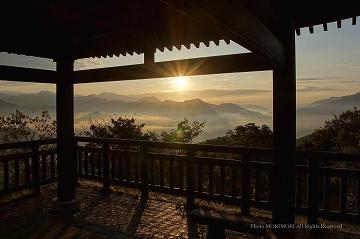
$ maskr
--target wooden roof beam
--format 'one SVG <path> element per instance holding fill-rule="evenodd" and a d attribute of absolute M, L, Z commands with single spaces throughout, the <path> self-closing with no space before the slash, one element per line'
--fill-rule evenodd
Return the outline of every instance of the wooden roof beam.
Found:
<path fill-rule="evenodd" d="M 152 60 L 146 61 L 150 64 L 145 64 L 122 66 L 87 70 L 75 71 L 74 74 L 74 83 L 88 83 L 114 81 L 120 81 L 157 78 L 198 75 L 230 73 L 239 72 L 259 71 L 270 70 L 274 67 L 273 63 L 266 58 L 252 53 L 243 53 L 245 54 L 218 56 L 178 60 L 173 61 L 152 63 Z"/>
<path fill-rule="evenodd" d="M 254 15 L 239 1 L 228 1 L 208 0 L 192 1 L 186 0 L 182 1 L 174 0 L 160 0 L 160 1 L 177 10 L 181 13 L 202 24 L 204 28 L 214 31 L 223 36 L 227 36 L 249 50 L 256 53 L 260 53 L 268 57 L 275 62 L 282 65 L 285 63 L 285 59 L 283 45 L 275 35 Z M 229 11 L 230 8 L 233 11 Z"/>
<path fill-rule="evenodd" d="M 23 67 L 7 66 L 1 65 L 0 68 L 0 80 L 16 82 L 24 82 L 45 83 L 56 83 L 56 72 L 54 71 L 38 69 L 24 68 Z"/>

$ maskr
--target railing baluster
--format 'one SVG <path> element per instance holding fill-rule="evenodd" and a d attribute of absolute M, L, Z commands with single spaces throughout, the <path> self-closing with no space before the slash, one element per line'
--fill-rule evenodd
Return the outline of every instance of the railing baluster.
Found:
<path fill-rule="evenodd" d="M 130 182 L 130 168 L 131 170 L 130 163 L 130 156 L 127 152 L 125 155 L 126 159 L 126 178 L 127 182 Z"/>
<path fill-rule="evenodd" d="M 147 148 L 146 146 L 142 146 L 141 151 L 141 182 L 142 180 L 141 189 L 141 201 L 145 204 L 148 198 L 148 164 L 147 159 L 148 161 L 147 152 Z"/>
<path fill-rule="evenodd" d="M 116 167 L 113 167 L 116 169 L 116 173 L 118 173 L 118 175 L 117 175 L 121 184 L 123 181 L 123 166 L 124 156 L 123 152 L 120 152 L 117 158 L 116 157 L 117 162 L 115 163 Z"/>
<path fill-rule="evenodd" d="M 200 158 L 198 158 L 197 163 L 198 169 L 197 167 L 198 171 L 198 191 L 200 194 L 203 190 L 203 186 L 202 183 L 203 185 L 202 178 L 203 178 L 202 171 L 202 159 Z"/>
<path fill-rule="evenodd" d="M 325 174 L 324 177 L 324 210 L 327 212 L 329 212 L 330 206 L 329 200 L 330 198 L 330 180 L 329 176 Z"/>
<path fill-rule="evenodd" d="M 213 172 L 214 174 L 213 167 L 213 166 L 210 162 L 209 165 L 209 194 L 212 195 L 213 193 L 214 186 L 213 177 Z"/>
<path fill-rule="evenodd" d="M 15 159 L 14 162 L 14 178 L 15 176 L 14 180 L 15 178 L 14 182 L 14 186 L 15 190 L 18 189 L 19 185 L 19 176 L 20 178 L 19 171 L 19 159 Z"/>
<path fill-rule="evenodd" d="M 232 168 L 232 197 L 235 198 L 237 197 L 237 175 L 236 171 L 237 167 L 236 169 L 235 164 Z"/>
<path fill-rule="evenodd" d="M 47 164 L 46 166 L 47 162 L 47 155 L 45 154 L 43 154 L 41 158 L 42 158 L 42 180 L 44 181 L 46 180 L 47 170 Z"/>
<path fill-rule="evenodd" d="M 95 176 L 95 152 L 92 152 L 91 157 L 91 174 L 94 178 Z"/>
<path fill-rule="evenodd" d="M 38 196 L 40 193 L 40 175 L 39 170 L 40 172 L 39 165 L 39 153 L 38 155 L 39 149 L 39 145 L 35 143 L 33 143 L 32 146 L 32 192 L 34 196 Z"/>
<path fill-rule="evenodd" d="M 29 186 L 30 184 L 30 166 L 29 159 L 30 161 L 29 157 L 27 157 L 24 159 L 24 163 L 25 179 L 25 186 Z"/>
<path fill-rule="evenodd" d="M 154 159 L 155 158 L 151 157 L 150 162 L 150 173 L 151 185 L 155 185 L 155 170 L 154 163 Z"/>
<path fill-rule="evenodd" d="M 250 194 L 249 189 L 250 191 L 250 180 L 249 167 L 249 163 L 250 159 L 251 159 L 249 154 L 245 154 L 242 158 L 242 167 L 241 184 L 242 182 L 241 189 L 242 187 L 241 194 L 241 198 L 242 202 L 241 213 L 244 215 L 249 215 L 250 213 L 250 205 L 249 207 Z"/>
<path fill-rule="evenodd" d="M 358 216 L 360 216 L 360 176 L 358 177 L 357 178 L 357 204 Z"/>
<path fill-rule="evenodd" d="M 170 159 L 169 160 L 169 187 L 172 191 L 173 187 L 173 183 L 174 185 L 173 180 L 173 173 L 174 169 L 173 171 L 174 166 L 173 165 L 173 161 L 174 159 L 172 158 Z"/>
<path fill-rule="evenodd" d="M 134 175 L 135 179 L 134 180 L 135 184 L 138 184 L 139 175 L 138 170 L 138 157 L 139 156 L 135 155 L 134 160 Z"/>
<path fill-rule="evenodd" d="M 296 206 L 297 208 L 301 208 L 302 206 L 302 178 L 301 173 L 299 170 L 296 175 Z"/>
<path fill-rule="evenodd" d="M 99 152 L 96 156 L 97 165 L 98 169 L 98 178 L 101 179 L 103 174 L 102 171 L 102 164 L 101 155 Z"/>
<path fill-rule="evenodd" d="M 192 149 L 188 151 L 187 164 L 186 179 L 187 177 L 187 194 L 186 207 L 188 211 L 192 209 L 194 205 L 194 152 Z"/>
<path fill-rule="evenodd" d="M 3 168 L 4 172 L 4 178 L 3 183 L 4 183 L 3 187 L 4 185 L 4 190 L 5 192 L 8 191 L 9 187 L 9 161 L 6 159 L 5 158 L 3 162 L 4 166 Z"/>
<path fill-rule="evenodd" d="M 159 159 L 160 167 L 160 187 L 163 187 L 164 185 L 164 162 L 163 158 L 161 158 Z"/>
<path fill-rule="evenodd" d="M 82 175 L 82 169 L 83 169 L 82 165 L 82 161 L 83 151 L 79 149 L 78 152 L 78 177 L 81 177 Z"/>
<path fill-rule="evenodd" d="M 111 180 L 114 181 L 116 172 L 116 166 L 118 162 L 118 154 L 113 153 L 110 161 Z"/>
<path fill-rule="evenodd" d="M 340 190 L 341 194 L 340 201 L 340 209 L 341 213 L 345 214 L 347 211 L 347 177 L 345 176 L 341 176 L 341 185 Z"/>
<path fill-rule="evenodd" d="M 258 202 L 259 202 L 260 192 L 260 180 L 261 172 L 259 167 L 256 167 L 255 170 L 256 170 L 256 174 L 255 189 L 255 201 Z"/>
<path fill-rule="evenodd" d="M 224 165 L 220 165 L 220 195 L 224 196 L 225 190 L 224 191 L 225 185 L 225 169 Z"/>
<path fill-rule="evenodd" d="M 88 161 L 89 157 L 89 153 L 92 153 L 90 152 L 86 152 L 85 155 L 85 174 L 87 179 L 89 175 L 88 172 L 88 171 L 89 161 L 88 163 L 89 159 Z"/>
<path fill-rule="evenodd" d="M 105 143 L 103 144 L 102 153 L 103 171 L 103 193 L 107 194 L 108 193 L 110 192 L 110 155 L 110 151 L 109 144 Z"/>
<path fill-rule="evenodd" d="M 184 172 L 183 174 L 184 170 L 183 161 L 184 160 L 180 159 L 178 161 L 178 177 L 179 177 L 178 179 L 179 185 L 178 185 L 180 190 L 183 190 L 184 182 Z"/>
<path fill-rule="evenodd" d="M 308 224 L 317 224 L 318 222 L 318 194 L 317 190 L 319 173 L 317 161 L 313 159 L 308 159 L 308 192 Z"/>
<path fill-rule="evenodd" d="M 55 157 L 54 153 L 51 153 L 50 166 L 50 170 L 51 178 L 54 179 L 55 177 Z"/>

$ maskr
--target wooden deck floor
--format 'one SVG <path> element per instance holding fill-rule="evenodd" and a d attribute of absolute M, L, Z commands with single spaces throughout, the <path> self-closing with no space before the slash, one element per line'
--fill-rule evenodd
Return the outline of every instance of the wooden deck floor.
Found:
<path fill-rule="evenodd" d="M 151 194 L 147 204 L 143 207 L 138 198 L 138 196 L 127 192 L 114 192 L 107 196 L 102 196 L 99 192 L 99 188 L 82 183 L 77 189 L 77 194 L 82 203 L 80 212 L 71 217 L 57 216 L 52 213 L 50 204 L 51 200 L 56 194 L 56 189 L 54 185 L 46 186 L 42 188 L 41 197 L 16 200 L 0 205 L 0 238 L 25 238 L 29 239 L 48 238 L 163 238 L 167 239 L 176 238 L 206 238 L 206 227 L 188 223 L 186 219 L 184 208 L 184 203 L 182 199 L 155 194 Z M 331 233 L 331 238 L 358 238 L 359 235 L 351 233 L 348 235 L 343 232 Z M 232 232 L 227 232 L 227 238 L 255 238 L 248 235 Z M 296 238 L 329 238 L 329 234 L 321 234 L 314 237 L 298 232 Z"/>

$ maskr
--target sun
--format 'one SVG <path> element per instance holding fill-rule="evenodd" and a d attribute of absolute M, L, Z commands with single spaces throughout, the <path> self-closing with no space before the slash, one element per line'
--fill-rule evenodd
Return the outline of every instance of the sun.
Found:
<path fill-rule="evenodd" d="M 188 85 L 188 78 L 183 76 L 179 76 L 179 77 L 174 78 L 173 83 L 175 89 L 180 91 L 186 89 Z"/>

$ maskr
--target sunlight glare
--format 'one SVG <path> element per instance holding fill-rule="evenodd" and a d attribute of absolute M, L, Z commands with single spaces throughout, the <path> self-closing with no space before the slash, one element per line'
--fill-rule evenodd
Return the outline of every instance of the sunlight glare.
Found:
<path fill-rule="evenodd" d="M 187 77 L 181 76 L 178 77 L 176 77 L 173 82 L 174 86 L 175 89 L 178 90 L 184 90 L 186 87 L 187 89 L 188 81 Z"/>

